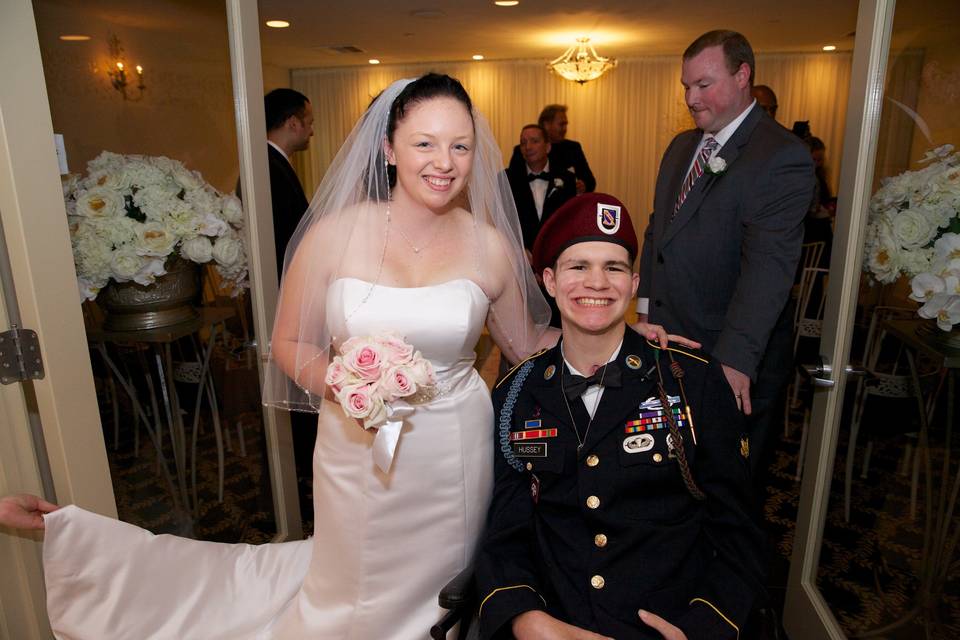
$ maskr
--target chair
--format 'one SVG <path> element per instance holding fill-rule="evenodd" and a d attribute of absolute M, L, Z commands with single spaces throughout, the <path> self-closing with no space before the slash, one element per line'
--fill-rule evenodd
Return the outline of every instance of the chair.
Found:
<path fill-rule="evenodd" d="M 844 516 L 847 523 L 850 519 L 852 481 L 857 440 L 868 399 L 873 398 L 904 399 L 915 403 L 915 394 L 911 377 L 904 356 L 904 347 L 898 340 L 891 350 L 883 323 L 890 320 L 913 319 L 916 313 L 914 309 L 885 306 L 876 306 L 873 310 L 864 348 L 863 364 L 868 374 L 857 381 L 847 453 L 844 488 Z M 924 367 L 922 360 L 919 365 L 920 391 L 927 399 L 925 407 L 928 419 L 932 419 L 942 380 L 941 372 L 937 366 L 928 364 Z M 919 455 L 914 455 L 913 460 L 910 515 L 912 520 L 915 514 L 919 471 Z M 866 480 L 873 446 L 872 439 L 867 442 L 860 478 Z M 899 472 L 904 475 L 909 467 L 912 447 L 907 443 Z"/>
<path fill-rule="evenodd" d="M 820 267 L 820 263 L 825 247 L 825 243 L 821 241 L 816 242 L 806 243 L 801 245 L 801 256 L 799 261 L 795 280 L 795 284 L 791 292 L 792 297 L 798 301 L 800 297 L 800 286 L 803 275 L 806 269 L 815 268 Z"/>
<path fill-rule="evenodd" d="M 473 576 L 473 566 L 465 569 L 444 586 L 439 595 L 439 604 L 441 608 L 448 610 L 438 623 L 431 627 L 430 636 L 433 640 L 447 640 L 447 633 L 459 622 L 458 640 L 466 640 L 474 616 L 476 605 L 476 592 Z"/>
<path fill-rule="evenodd" d="M 796 360 L 800 338 L 819 339 L 821 335 L 827 284 L 829 270 L 815 267 L 805 267 L 802 272 L 798 292 L 799 296 L 794 318 L 794 338 L 793 353 Z M 795 477 L 799 482 L 805 453 L 809 421 L 809 410 L 805 410 L 802 425 L 801 440 Z M 784 436 L 789 436 L 789 409 L 799 405 L 799 392 L 802 379 L 798 370 L 794 377 L 790 401 L 785 415 Z M 815 249 L 810 251 L 811 256 L 816 253 Z M 823 243 L 810 243 L 820 245 L 821 252 Z"/>

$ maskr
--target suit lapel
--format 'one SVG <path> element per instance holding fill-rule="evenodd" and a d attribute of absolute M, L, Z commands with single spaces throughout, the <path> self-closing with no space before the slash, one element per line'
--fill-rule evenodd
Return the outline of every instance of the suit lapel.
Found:
<path fill-rule="evenodd" d="M 667 200 L 660 203 L 662 208 L 659 215 L 655 217 L 656 237 L 664 238 L 670 224 L 670 217 L 672 213 L 672 209 L 676 202 L 684 179 L 699 142 L 702 133 L 699 129 L 685 133 L 685 139 L 679 142 L 671 160 L 670 166 L 664 168 L 668 176 L 665 180 Z"/>
<path fill-rule="evenodd" d="M 674 218 L 665 228 L 660 246 L 665 246 L 696 213 L 714 184 L 723 178 L 723 174 L 718 175 L 711 173 L 705 169 L 704 174 L 696 182 Z M 729 139 L 720 150 L 717 157 L 724 159 L 727 166 L 723 173 L 727 173 L 733 163 L 741 153 L 741 149 L 748 141 L 762 114 L 761 109 L 754 107 Z M 679 184 L 673 194 L 671 205 L 675 204 L 680 189 Z M 699 143 L 702 132 L 697 130 L 696 142 Z M 687 161 L 692 159 L 692 150 Z M 681 174 L 686 178 L 686 170 Z"/>

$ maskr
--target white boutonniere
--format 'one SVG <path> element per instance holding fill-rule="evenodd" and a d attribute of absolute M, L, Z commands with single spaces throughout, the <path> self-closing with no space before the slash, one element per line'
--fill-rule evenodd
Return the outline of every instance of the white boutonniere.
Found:
<path fill-rule="evenodd" d="M 727 162 L 721 157 L 715 156 L 710 158 L 707 164 L 707 170 L 711 173 L 717 175 L 721 174 L 727 170 Z"/>
<path fill-rule="evenodd" d="M 562 188 L 564 184 L 563 179 L 558 177 L 554 179 L 553 184 L 555 188 Z"/>

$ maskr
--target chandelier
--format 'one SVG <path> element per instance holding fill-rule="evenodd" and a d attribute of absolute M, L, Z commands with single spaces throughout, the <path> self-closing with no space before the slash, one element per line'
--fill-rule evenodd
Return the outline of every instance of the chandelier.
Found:
<path fill-rule="evenodd" d="M 560 56 L 547 65 L 551 69 L 563 78 L 582 84 L 598 78 L 608 70 L 616 66 L 617 62 L 612 58 L 602 57 L 597 54 L 588 37 L 577 38 L 577 43 L 569 48 Z"/>

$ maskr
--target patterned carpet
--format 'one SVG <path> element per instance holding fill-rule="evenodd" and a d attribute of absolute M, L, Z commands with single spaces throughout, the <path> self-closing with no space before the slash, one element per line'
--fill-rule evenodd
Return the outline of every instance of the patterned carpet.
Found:
<path fill-rule="evenodd" d="M 819 578 L 822 593 L 847 634 L 861 634 L 892 622 L 912 608 L 918 582 L 915 577 L 923 543 L 923 483 L 916 520 L 909 519 L 911 476 L 898 473 L 905 445 L 917 443 L 902 434 L 916 429 L 909 414 L 878 404 L 874 414 L 867 413 L 858 453 L 849 524 L 843 516 L 843 475 L 848 434 L 842 429 L 831 490 Z M 199 438 L 198 483 L 199 506 L 192 528 L 192 537 L 213 541 L 261 543 L 269 541 L 276 531 L 265 464 L 263 431 L 258 410 L 222 416 L 232 435 L 232 450 L 225 452 L 224 502 L 217 501 L 217 462 L 214 432 L 205 413 L 201 421 L 204 428 Z M 157 454 L 149 439 L 142 435 L 139 456 L 134 453 L 129 407 L 121 397 L 120 440 L 118 449 L 107 448 L 120 517 L 157 533 L 191 534 L 188 524 L 173 511 L 171 494 L 158 471 Z M 792 547 L 800 484 L 795 479 L 802 415 L 791 415 L 791 436 L 779 439 L 771 460 L 765 505 L 766 528 L 772 544 L 770 591 L 775 604 L 782 606 Z M 877 638 L 960 638 L 960 581 L 953 569 L 936 608 L 940 624 L 927 635 L 921 618 Z M 496 375 L 498 355 L 481 344 L 481 373 L 489 383 Z M 873 428 L 874 446 L 867 480 L 858 477 L 869 425 Z M 112 443 L 112 411 L 108 397 L 102 396 L 101 403 L 105 433 Z M 241 456 L 236 428 L 237 418 L 243 420 L 246 455 Z M 943 446 L 932 453 L 935 470 L 942 464 Z M 310 500 L 309 481 L 301 478 L 302 500 Z M 191 388 L 182 388 L 180 394 L 192 407 Z M 312 532 L 312 521 L 304 521 L 305 531 Z M 169 439 L 165 439 L 164 452 L 169 459 Z M 934 434 L 934 441 L 941 443 L 943 434 Z"/>

